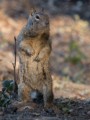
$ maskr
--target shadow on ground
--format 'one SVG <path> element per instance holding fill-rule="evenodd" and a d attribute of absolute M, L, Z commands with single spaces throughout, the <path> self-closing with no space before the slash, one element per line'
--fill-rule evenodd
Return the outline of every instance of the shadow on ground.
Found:
<path fill-rule="evenodd" d="M 58 110 L 59 108 L 58 113 L 55 113 L 55 108 L 54 110 L 50 109 L 45 110 L 42 106 L 39 105 L 39 106 L 34 109 L 28 109 L 28 107 L 27 107 L 24 109 L 18 110 L 17 112 L 13 113 L 9 114 L 11 113 L 6 113 L 2 115 L 0 115 L 0 120 L 13 120 L 11 119 L 15 120 L 19 119 L 19 120 L 23 119 L 24 120 L 37 120 L 35 119 L 42 120 L 89 120 L 90 116 L 90 99 L 89 101 L 85 100 L 77 100 L 77 99 L 75 100 L 67 98 L 62 98 L 54 100 L 54 105 L 57 106 Z"/>

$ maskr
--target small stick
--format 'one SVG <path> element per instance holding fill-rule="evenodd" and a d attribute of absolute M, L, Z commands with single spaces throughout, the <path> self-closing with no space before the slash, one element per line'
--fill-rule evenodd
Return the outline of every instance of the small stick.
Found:
<path fill-rule="evenodd" d="M 16 78 L 16 48 L 17 50 L 16 45 L 16 37 L 14 37 L 15 45 L 14 50 L 15 60 L 13 65 L 14 69 L 14 89 L 13 87 L 14 93 L 18 94 L 16 93 L 18 93 L 18 88 Z"/>

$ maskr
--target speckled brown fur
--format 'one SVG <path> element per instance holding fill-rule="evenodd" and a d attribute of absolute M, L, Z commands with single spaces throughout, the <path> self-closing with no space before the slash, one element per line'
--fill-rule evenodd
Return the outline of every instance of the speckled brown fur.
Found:
<path fill-rule="evenodd" d="M 49 18 L 47 14 L 42 12 L 43 11 L 37 11 L 32 13 L 32 16 L 30 16 L 26 25 L 22 30 L 18 36 L 17 38 L 17 42 L 19 59 L 20 66 L 19 67 L 19 74 L 20 82 L 18 86 L 18 94 L 19 98 L 23 101 L 25 100 L 26 101 L 31 100 L 30 95 L 30 93 L 34 90 L 38 90 L 43 94 L 44 102 L 44 106 L 45 106 L 49 103 L 51 103 L 53 99 L 52 84 L 52 80 L 49 68 L 49 59 L 51 51 L 51 42 L 49 38 Z"/>

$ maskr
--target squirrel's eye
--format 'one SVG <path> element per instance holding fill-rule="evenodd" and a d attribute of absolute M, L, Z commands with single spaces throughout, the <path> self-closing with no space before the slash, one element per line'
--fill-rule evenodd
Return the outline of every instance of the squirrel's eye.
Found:
<path fill-rule="evenodd" d="M 38 15 L 37 14 L 35 18 L 38 22 L 40 20 L 40 16 Z"/>

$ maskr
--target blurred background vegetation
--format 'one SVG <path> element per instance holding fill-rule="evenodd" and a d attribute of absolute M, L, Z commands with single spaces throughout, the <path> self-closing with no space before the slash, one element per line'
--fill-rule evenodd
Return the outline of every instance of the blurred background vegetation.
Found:
<path fill-rule="evenodd" d="M 14 37 L 18 35 L 21 29 L 26 23 L 27 20 L 32 8 L 39 9 L 44 8 L 45 10 L 48 14 L 50 18 L 50 31 L 52 43 L 51 66 L 51 70 L 53 79 L 54 80 L 55 90 L 58 90 L 56 97 L 61 95 L 61 96 L 65 95 L 66 97 L 69 92 L 68 96 L 73 97 L 83 98 L 84 97 L 90 97 L 90 92 L 89 88 L 90 82 L 90 33 L 90 0 L 0 0 L 0 67 L 0 81 L 9 79 L 10 80 L 14 79 L 13 78 L 13 68 L 12 64 L 14 61 Z M 18 59 L 17 57 L 17 76 L 18 74 Z M 62 91 L 66 90 L 66 92 Z M 55 82 L 58 81 L 57 83 Z M 71 88 L 72 85 L 72 90 Z"/>

